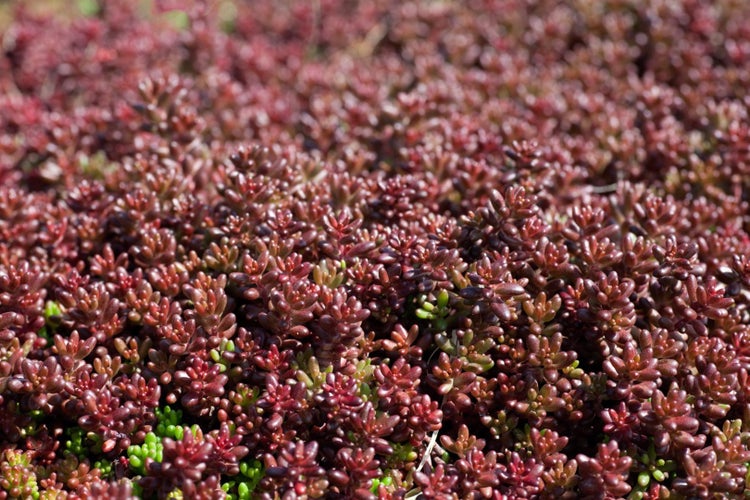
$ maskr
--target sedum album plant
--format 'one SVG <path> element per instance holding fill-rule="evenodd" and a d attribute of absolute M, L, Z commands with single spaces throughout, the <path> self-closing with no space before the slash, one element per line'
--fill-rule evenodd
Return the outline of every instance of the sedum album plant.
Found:
<path fill-rule="evenodd" d="M 260 1 L 157 0 L 150 2 L 83 2 L 84 12 L 68 20 L 37 14 L 19 2 L 2 34 L 0 61 L 0 498 L 464 499 L 739 498 L 750 486 L 750 37 L 746 24 L 750 6 L 739 0 L 666 0 Z"/>

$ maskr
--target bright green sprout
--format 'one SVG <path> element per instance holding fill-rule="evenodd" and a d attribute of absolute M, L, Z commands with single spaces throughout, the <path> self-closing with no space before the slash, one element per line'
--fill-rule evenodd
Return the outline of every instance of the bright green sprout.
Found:
<path fill-rule="evenodd" d="M 222 484 L 222 490 L 226 493 L 229 500 L 249 500 L 264 475 L 264 469 L 262 464 L 258 459 L 251 462 L 244 461 L 240 463 L 240 471 L 238 475 L 231 480 Z"/>
<path fill-rule="evenodd" d="M 673 460 L 669 459 L 657 458 L 653 443 L 651 443 L 646 453 L 643 453 L 638 459 L 644 469 L 638 474 L 636 484 L 629 496 L 629 500 L 639 500 L 643 498 L 645 493 L 650 487 L 652 480 L 661 483 L 670 477 L 670 473 L 676 470 L 677 466 Z"/>
<path fill-rule="evenodd" d="M 393 478 L 387 475 L 381 478 L 377 478 L 373 479 L 372 486 L 370 490 L 373 494 L 377 494 L 380 486 L 382 485 L 387 488 L 393 485 Z"/>
<path fill-rule="evenodd" d="M 435 300 L 435 304 L 428 302 L 428 296 L 423 294 L 418 297 L 418 307 L 415 313 L 419 319 L 430 320 L 437 331 L 444 331 L 448 328 L 447 319 L 451 311 L 448 306 L 450 297 L 447 290 L 441 290 L 438 294 Z"/>
<path fill-rule="evenodd" d="M 143 444 L 139 445 L 132 445 L 128 447 L 127 452 L 130 467 L 137 473 L 143 475 L 146 473 L 145 465 L 148 458 L 156 462 L 162 462 L 163 445 L 160 437 L 150 431 L 146 436 Z"/>

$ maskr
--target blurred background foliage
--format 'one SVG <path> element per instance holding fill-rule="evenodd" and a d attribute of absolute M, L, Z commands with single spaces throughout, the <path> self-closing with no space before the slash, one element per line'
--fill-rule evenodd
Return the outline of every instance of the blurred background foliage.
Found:
<path fill-rule="evenodd" d="M 0 33 L 4 32 L 11 23 L 17 9 L 24 9 L 37 14 L 50 14 L 65 19 L 71 19 L 80 16 L 96 16 L 100 11 L 102 0 L 0 0 Z M 230 27 L 236 14 L 235 4 L 237 0 L 207 0 L 209 6 L 216 9 L 223 26 Z M 163 16 L 177 28 L 185 27 L 187 20 L 185 13 L 178 10 L 168 10 L 158 15 Z M 139 10 L 146 16 L 156 15 L 154 7 L 158 0 L 122 0 L 135 2 L 139 3 Z"/>

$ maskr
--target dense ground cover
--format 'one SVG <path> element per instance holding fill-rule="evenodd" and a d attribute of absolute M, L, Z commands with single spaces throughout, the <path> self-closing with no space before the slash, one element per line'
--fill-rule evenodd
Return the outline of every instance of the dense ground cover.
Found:
<path fill-rule="evenodd" d="M 750 4 L 742 0 L 543 0 L 391 1 L 125 2 L 85 2 L 85 16 L 65 19 L 19 10 L 3 33 L 0 60 L 0 498 L 75 498 L 379 498 L 729 498 L 742 496 L 750 481 L 750 224 L 748 198 L 750 191 Z"/>

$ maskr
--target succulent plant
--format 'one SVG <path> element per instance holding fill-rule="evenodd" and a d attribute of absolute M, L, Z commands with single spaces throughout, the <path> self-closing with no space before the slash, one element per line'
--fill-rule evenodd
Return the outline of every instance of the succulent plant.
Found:
<path fill-rule="evenodd" d="M 750 33 L 744 25 L 750 6 L 736 0 L 641 1 L 469 0 L 460 2 L 164 0 L 149 2 L 86 1 L 67 19 L 13 1 L 0 4 L 0 461 L 0 498 L 219 498 L 704 498 L 740 496 L 750 485 L 750 244 L 748 218 L 750 185 Z"/>

